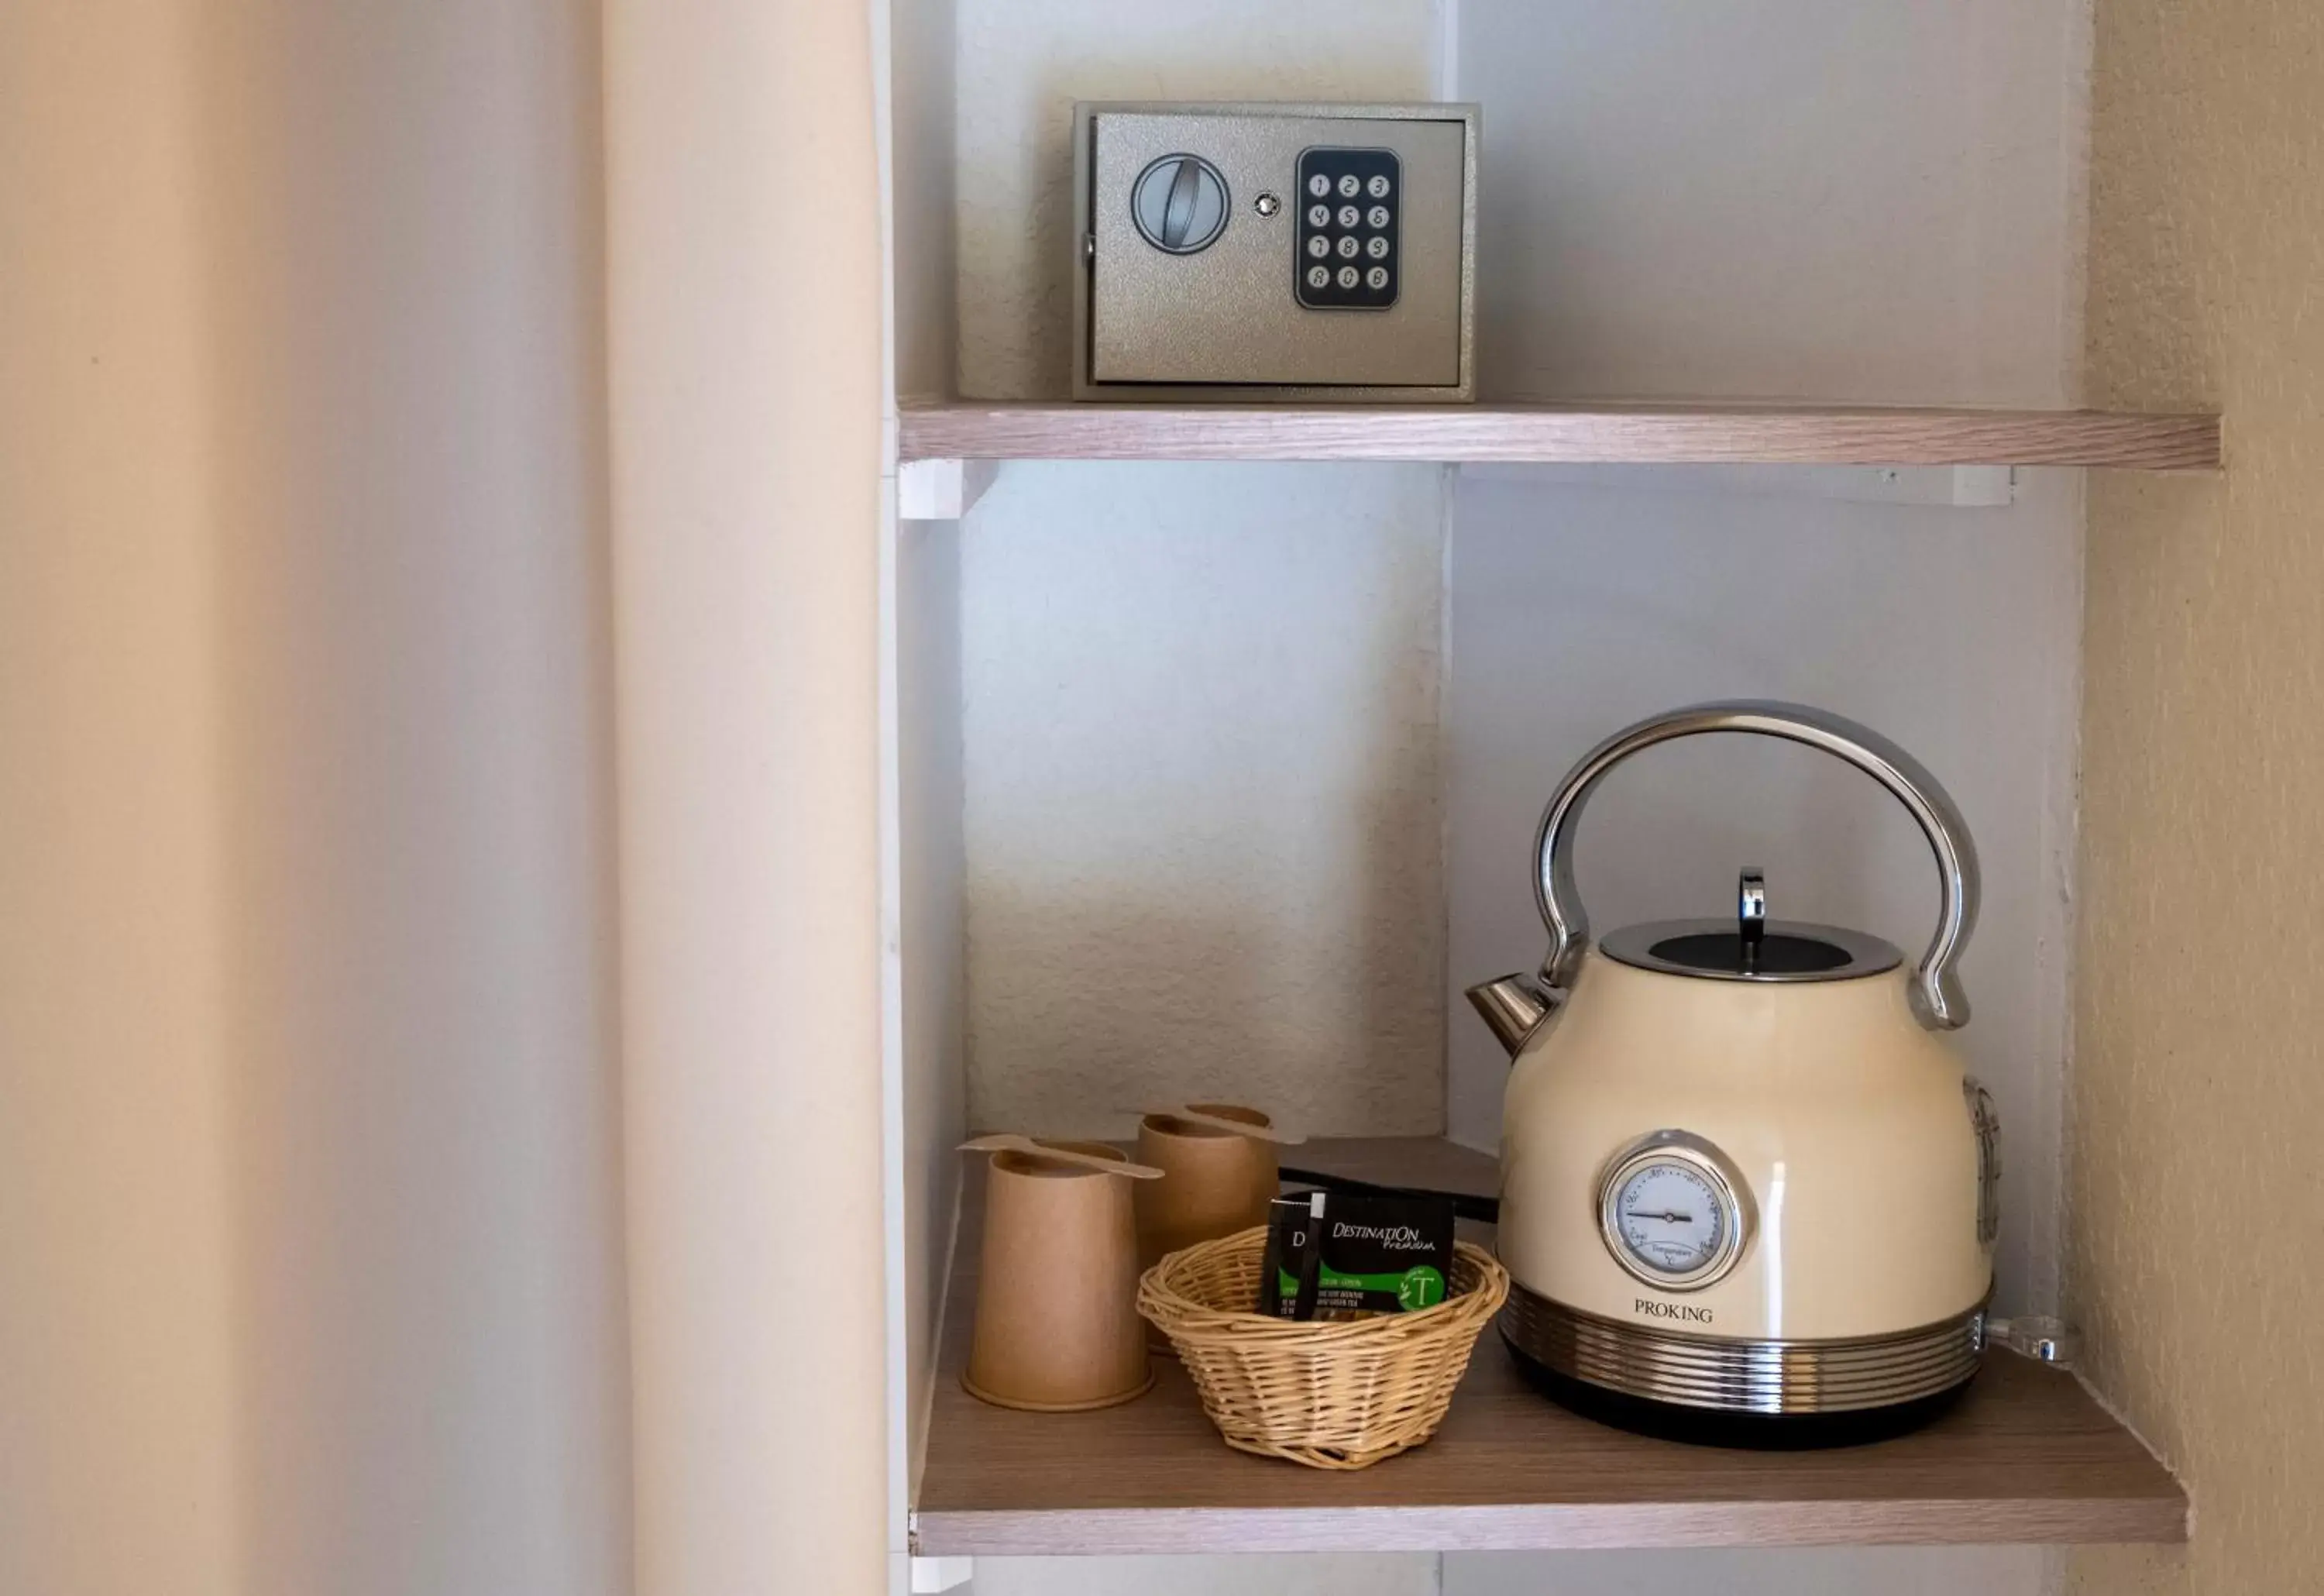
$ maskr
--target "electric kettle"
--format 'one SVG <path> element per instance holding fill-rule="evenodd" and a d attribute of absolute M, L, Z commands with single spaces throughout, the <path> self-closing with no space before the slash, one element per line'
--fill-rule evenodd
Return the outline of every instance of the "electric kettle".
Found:
<path fill-rule="evenodd" d="M 1626 1427 L 1725 1444 L 1837 1444 L 1900 1432 L 1939 1413 L 1978 1371 L 1997 1221 L 1992 1103 L 1941 1036 L 1969 1017 L 1955 967 L 1978 911 L 1978 872 L 1969 833 L 1941 785 L 1908 754 L 1869 730 L 1813 707 L 1729 701 L 1674 710 L 1631 725 L 1595 748 L 1570 771 L 1545 809 L 1536 840 L 1536 897 L 1551 941 L 1538 982 L 1516 974 L 1471 988 L 1469 997 L 1514 1057 L 1505 1099 L 1499 1251 L 1514 1281 L 1500 1332 L 1536 1384 L 1565 1405 Z M 1593 941 L 1573 877 L 1574 830 L 1591 795 L 1616 764 L 1665 742 L 1719 732 L 1789 739 L 1838 756 L 1877 780 L 1914 816 L 1932 850 L 1941 886 L 1937 931 L 1915 968 L 1883 939 L 1840 927 L 1769 919 L 1760 873 L 1742 872 L 1736 918 L 1633 925 Z"/>

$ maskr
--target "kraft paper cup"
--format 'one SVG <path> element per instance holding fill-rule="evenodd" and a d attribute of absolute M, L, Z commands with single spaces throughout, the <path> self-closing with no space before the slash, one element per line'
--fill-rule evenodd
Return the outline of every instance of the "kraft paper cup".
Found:
<path fill-rule="evenodd" d="M 1278 1186 L 1277 1147 L 1270 1141 L 1192 1121 L 1165 1112 L 1145 1114 L 1139 1124 L 1138 1160 L 1164 1170 L 1162 1180 L 1140 1182 L 1135 1195 L 1140 1269 L 1149 1267 L 1167 1253 L 1264 1223 Z M 1265 1112 L 1247 1106 L 1219 1103 L 1187 1103 L 1189 1111 L 1266 1130 L 1273 1123 Z"/>
<path fill-rule="evenodd" d="M 1151 1185 L 1017 1150 L 991 1156 L 972 1350 L 963 1385 L 972 1395 L 997 1406 L 1046 1412 L 1078 1412 L 1123 1403 L 1143 1393 L 1152 1384 L 1144 1325 L 1135 1308 L 1139 1270 L 1130 1187 Z M 1103 1143 L 1061 1141 L 1044 1144 L 1120 1162 L 1125 1155 Z"/>

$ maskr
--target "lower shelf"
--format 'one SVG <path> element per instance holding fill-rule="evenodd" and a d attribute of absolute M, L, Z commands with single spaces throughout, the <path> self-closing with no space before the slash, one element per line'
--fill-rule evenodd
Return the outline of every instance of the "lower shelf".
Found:
<path fill-rule="evenodd" d="M 1176 1361 L 1159 1358 L 1152 1391 L 1120 1407 L 1084 1415 L 1040 1416 L 988 1407 L 960 1388 L 976 1287 L 982 1169 L 972 1166 L 912 1535 L 920 1555 L 1602 1548 L 1904 1544 L 2174 1542 L 2186 1538 L 2186 1498 L 2167 1471 L 2069 1375 L 1996 1352 L 1960 1405 L 1924 1431 L 1875 1445 L 1818 1453 L 1742 1453 L 1650 1440 L 1606 1428 L 1554 1407 L 1526 1386 L 1491 1332 L 1481 1342 L 1444 1425 L 1427 1446 L 1356 1474 L 1330 1474 L 1236 1453 L 1221 1444 Z M 1364 1178 L 1489 1193 L 1495 1181 L 1492 1159 L 1431 1139 L 1324 1142 L 1298 1149 L 1298 1164 Z"/>

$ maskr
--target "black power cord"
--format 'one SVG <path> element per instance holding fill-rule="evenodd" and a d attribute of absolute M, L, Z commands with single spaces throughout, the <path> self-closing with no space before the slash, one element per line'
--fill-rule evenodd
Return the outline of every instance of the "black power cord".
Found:
<path fill-rule="evenodd" d="M 1333 1191 L 1369 1195 L 1404 1195 L 1448 1199 L 1452 1203 L 1456 1217 L 1498 1224 L 1499 1198 L 1416 1188 L 1395 1186 L 1313 1170 L 1283 1166 L 1278 1172 L 1282 1181 Z"/>

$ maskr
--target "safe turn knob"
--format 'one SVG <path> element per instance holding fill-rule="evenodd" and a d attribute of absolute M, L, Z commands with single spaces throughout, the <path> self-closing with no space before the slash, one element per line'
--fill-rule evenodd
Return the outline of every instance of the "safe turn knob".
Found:
<path fill-rule="evenodd" d="M 1193 254 L 1211 245 L 1224 229 L 1231 202 L 1227 185 L 1216 168 L 1198 155 L 1180 152 L 1163 156 L 1149 163 L 1138 177 L 1131 196 L 1132 218 L 1140 235 L 1154 247 L 1174 254 Z"/>

